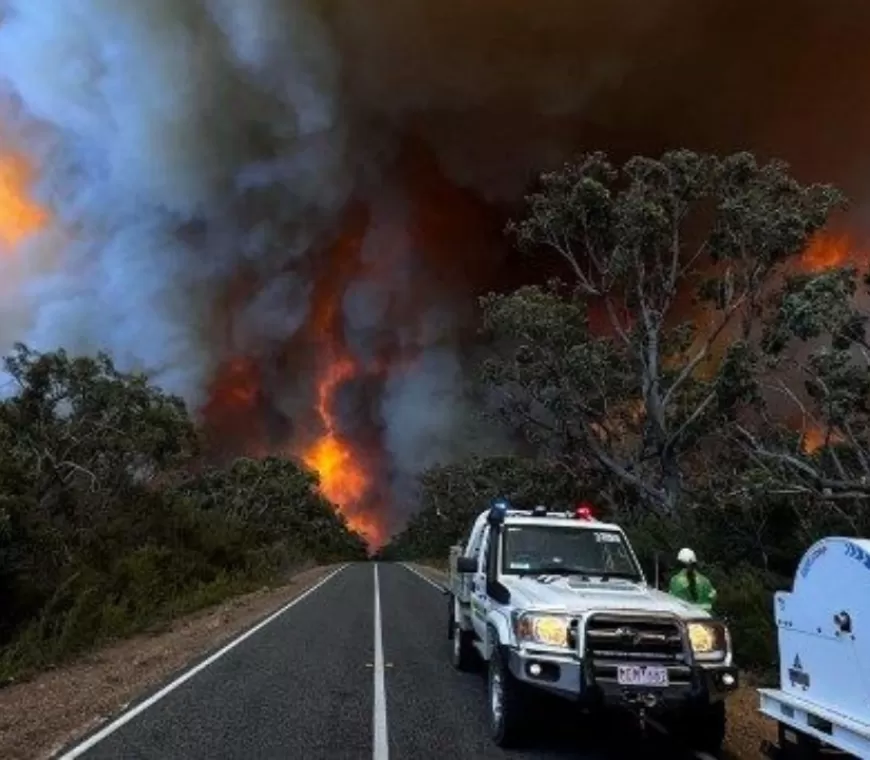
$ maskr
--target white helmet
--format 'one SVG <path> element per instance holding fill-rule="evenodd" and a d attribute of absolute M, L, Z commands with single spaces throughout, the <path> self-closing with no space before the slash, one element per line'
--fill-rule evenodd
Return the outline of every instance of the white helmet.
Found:
<path fill-rule="evenodd" d="M 677 558 L 678 562 L 685 565 L 696 564 L 697 562 L 697 558 L 695 552 L 689 548 L 684 548 L 679 551 Z"/>

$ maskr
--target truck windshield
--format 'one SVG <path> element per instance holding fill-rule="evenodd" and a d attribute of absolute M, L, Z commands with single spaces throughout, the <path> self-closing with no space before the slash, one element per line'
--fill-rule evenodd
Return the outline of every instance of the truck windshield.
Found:
<path fill-rule="evenodd" d="M 507 525 L 504 533 L 503 574 L 534 575 L 551 574 L 582 575 L 608 578 L 612 577 L 640 580 L 640 573 L 621 533 L 611 530 L 600 530 L 551 526 Z"/>

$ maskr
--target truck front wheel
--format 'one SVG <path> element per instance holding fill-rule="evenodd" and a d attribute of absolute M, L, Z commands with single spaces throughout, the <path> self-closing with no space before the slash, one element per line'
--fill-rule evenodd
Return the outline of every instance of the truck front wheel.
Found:
<path fill-rule="evenodd" d="M 451 596 L 448 609 L 448 638 L 451 642 L 451 663 L 455 669 L 465 672 L 472 671 L 477 663 L 476 654 L 473 643 L 473 632 L 464 630 L 460 627 L 456 613 L 457 605 L 456 599 Z"/>
<path fill-rule="evenodd" d="M 454 623 L 454 627 L 451 644 L 451 661 L 454 668 L 460 671 L 467 672 L 474 669 L 476 653 L 473 644 L 473 636 L 472 632 L 462 630 L 457 623 Z"/>
<path fill-rule="evenodd" d="M 523 685 L 512 675 L 507 665 L 506 658 L 500 647 L 496 646 L 493 650 L 489 661 L 488 688 L 490 723 L 493 740 L 500 747 L 509 748 L 518 746 L 524 737 L 526 713 L 524 709 L 524 696 Z"/>
<path fill-rule="evenodd" d="M 681 732 L 692 749 L 718 755 L 721 751 L 725 739 L 726 729 L 726 706 L 724 701 L 718 701 L 689 711 L 683 718 Z"/>

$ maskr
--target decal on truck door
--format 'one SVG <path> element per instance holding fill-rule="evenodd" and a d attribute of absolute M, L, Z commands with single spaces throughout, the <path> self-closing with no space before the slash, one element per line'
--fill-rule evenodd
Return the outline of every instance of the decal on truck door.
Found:
<path fill-rule="evenodd" d="M 806 579 L 812 567 L 819 558 L 827 552 L 828 548 L 828 544 L 823 544 L 823 545 L 815 549 L 806 559 L 803 566 L 800 571 L 801 577 Z"/>
<path fill-rule="evenodd" d="M 601 543 L 610 543 L 619 544 L 622 540 L 620 534 L 614 531 L 603 531 L 595 533 L 596 542 Z"/>
<path fill-rule="evenodd" d="M 811 679 L 809 674 L 804 671 L 799 654 L 796 655 L 792 666 L 788 672 L 790 682 L 793 687 L 799 686 L 805 691 L 809 688 Z"/>

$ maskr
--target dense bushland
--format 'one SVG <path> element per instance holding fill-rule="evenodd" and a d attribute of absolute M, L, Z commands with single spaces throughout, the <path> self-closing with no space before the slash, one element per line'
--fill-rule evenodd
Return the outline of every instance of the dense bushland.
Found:
<path fill-rule="evenodd" d="M 149 384 L 146 377 L 118 372 L 108 357 L 71 357 L 62 351 L 39 355 L 20 345 L 4 362 L 10 384 L 0 410 L 0 681 L 54 663 L 111 638 L 124 636 L 165 621 L 172 616 L 281 579 L 305 563 L 366 558 L 365 543 L 317 491 L 317 476 L 295 462 L 282 459 L 239 459 L 221 468 L 202 463 L 199 434 L 183 403 Z"/>

